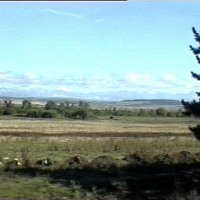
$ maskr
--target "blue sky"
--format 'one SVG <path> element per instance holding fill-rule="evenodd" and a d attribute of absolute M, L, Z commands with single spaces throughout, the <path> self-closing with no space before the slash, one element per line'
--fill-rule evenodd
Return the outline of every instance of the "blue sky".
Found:
<path fill-rule="evenodd" d="M 150 2 L 0 2 L 0 95 L 19 96 L 80 98 L 114 100 L 145 98 L 156 98 L 191 99 L 195 98 L 195 93 L 199 88 L 200 84 L 190 76 L 190 71 L 198 72 L 199 68 L 194 56 L 190 50 L 189 45 L 197 46 L 191 30 L 193 26 L 200 31 L 200 2 L 155 2 Z"/>

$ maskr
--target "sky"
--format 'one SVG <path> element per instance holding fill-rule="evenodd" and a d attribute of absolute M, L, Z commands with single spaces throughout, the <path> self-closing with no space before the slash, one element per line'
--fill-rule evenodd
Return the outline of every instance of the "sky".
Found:
<path fill-rule="evenodd" d="M 25 97 L 50 97 L 79 98 L 99 100 L 105 100 L 144 99 L 160 98 L 169 99 L 195 99 L 200 83 L 191 77 L 191 71 L 198 73 L 200 69 L 193 54 L 189 49 L 189 45 L 197 47 L 192 31 L 192 26 L 200 31 L 200 2 L 196 1 L 171 1 L 103 2 L 14 2 L 0 2 L 0 96 Z"/>

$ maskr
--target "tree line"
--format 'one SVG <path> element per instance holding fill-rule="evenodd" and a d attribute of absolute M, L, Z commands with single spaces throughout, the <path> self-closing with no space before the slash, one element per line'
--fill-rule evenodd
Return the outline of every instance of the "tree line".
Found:
<path fill-rule="evenodd" d="M 120 109 L 115 107 L 113 108 L 109 108 L 101 109 L 91 108 L 87 102 L 81 101 L 77 103 L 66 101 L 58 104 L 54 101 L 49 101 L 43 106 L 32 104 L 32 102 L 28 100 L 23 100 L 21 104 L 15 104 L 10 100 L 6 100 L 0 104 L 0 115 L 7 115 L 23 117 L 40 118 L 61 118 L 84 119 L 94 119 L 100 116 L 107 116 L 112 119 L 116 116 L 131 116 L 138 117 L 136 116 L 143 117 L 182 117 L 183 113 L 181 109 L 177 111 L 170 111 L 163 108 L 151 109 L 148 110 L 144 109 L 134 110 Z"/>

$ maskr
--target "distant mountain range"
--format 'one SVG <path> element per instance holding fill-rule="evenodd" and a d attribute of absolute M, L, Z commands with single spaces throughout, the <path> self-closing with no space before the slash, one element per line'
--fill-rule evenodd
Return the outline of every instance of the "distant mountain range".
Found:
<path fill-rule="evenodd" d="M 131 100 L 127 99 L 128 100 L 122 100 L 122 102 L 138 101 L 145 101 L 158 102 L 162 101 L 163 102 L 181 102 L 179 100 L 167 99 L 135 99 Z"/>

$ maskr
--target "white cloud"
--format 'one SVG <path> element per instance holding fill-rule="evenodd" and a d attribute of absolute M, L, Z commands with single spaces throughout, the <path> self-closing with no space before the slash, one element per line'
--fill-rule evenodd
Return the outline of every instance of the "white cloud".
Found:
<path fill-rule="evenodd" d="M 86 81 L 88 81 L 88 86 L 90 86 L 94 85 L 94 86 L 106 89 L 107 88 L 111 88 L 115 86 L 116 82 L 116 80 L 114 79 L 115 78 L 109 75 L 104 75 L 100 76 L 96 76 L 92 77 Z"/>
<path fill-rule="evenodd" d="M 0 82 L 7 79 L 9 77 L 9 73 L 5 72 L 0 72 Z"/>
<path fill-rule="evenodd" d="M 74 13 L 64 11 L 60 11 L 53 9 L 43 9 L 44 12 L 46 12 L 54 14 L 61 15 L 66 17 L 70 17 L 81 20 L 85 20 L 85 17 L 81 15 Z"/>
<path fill-rule="evenodd" d="M 4 75 L 9 73 L 5 71 L 0 71 L 0 75 Z"/>
<path fill-rule="evenodd" d="M 174 82 L 172 81 L 177 81 L 177 79 L 175 75 L 171 74 L 164 74 L 163 80 L 167 81 L 171 81 Z"/>
<path fill-rule="evenodd" d="M 37 75 L 31 72 L 28 72 L 23 75 L 28 79 L 33 80 L 37 79 Z"/>
<path fill-rule="evenodd" d="M 146 82 L 151 80 L 151 76 L 150 74 L 146 74 L 132 73 L 132 72 L 128 74 L 127 77 L 127 81 L 131 83 L 138 84 L 136 85 L 141 84 L 145 84 Z"/>
<path fill-rule="evenodd" d="M 66 11 L 62 11 L 54 9 L 53 9 L 47 8 L 49 9 L 42 9 L 42 12 L 46 12 L 51 14 L 58 15 L 66 17 L 74 18 L 75 19 L 84 21 L 93 23 L 97 25 L 98 24 L 100 24 L 104 22 L 104 19 L 100 18 L 96 17 L 98 18 L 87 18 L 84 16 L 79 14 Z"/>
<path fill-rule="evenodd" d="M 27 73 L 21 75 L 21 81 L 28 85 L 31 84 L 40 84 L 42 77 L 40 77 L 37 75 L 31 72 L 27 72 Z M 16 78 L 18 78 L 17 75 Z"/>
<path fill-rule="evenodd" d="M 146 97 L 150 97 L 161 94 L 170 95 L 175 95 L 179 94 L 181 99 L 181 94 L 191 93 L 195 93 L 200 87 L 200 83 L 195 80 L 177 76 L 169 74 L 164 74 L 160 77 L 156 77 L 150 74 L 146 74 L 138 73 L 131 72 L 123 76 L 111 74 L 98 75 L 76 76 L 65 75 L 58 77 L 49 77 L 42 75 L 29 72 L 22 74 L 17 74 L 10 72 L 6 73 L 0 72 L 0 95 L 12 94 L 13 96 L 17 96 L 19 94 L 22 96 L 41 96 L 52 96 L 52 94 L 63 96 L 74 97 L 81 96 L 87 98 L 88 94 L 93 94 L 97 97 L 102 96 L 99 94 L 103 94 L 109 98 L 113 98 L 114 94 L 116 94 L 123 95 L 122 99 L 126 99 L 127 95 L 131 96 L 132 94 L 139 95 L 142 99 L 142 96 Z M 119 91 L 123 91 L 123 93 L 118 94 Z"/>
<path fill-rule="evenodd" d="M 59 86 L 58 89 L 59 91 L 66 92 L 67 93 L 71 91 L 65 86 Z"/>

